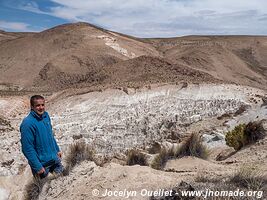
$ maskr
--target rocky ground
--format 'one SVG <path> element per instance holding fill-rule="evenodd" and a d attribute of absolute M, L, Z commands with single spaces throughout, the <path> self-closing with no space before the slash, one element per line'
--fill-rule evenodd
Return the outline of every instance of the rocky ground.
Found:
<path fill-rule="evenodd" d="M 225 144 L 225 134 L 239 124 L 267 119 L 267 78 L 267 41 L 267 36 L 189 36 L 173 38 L 141 39 L 117 33 L 86 23 L 75 23 L 62 25 L 37 33 L 12 33 L 0 31 L 0 195 L 0 199 L 23 199 L 28 185 L 33 179 L 27 162 L 21 152 L 19 126 L 22 120 L 29 111 L 29 97 L 36 93 L 44 95 L 47 101 L 47 110 L 50 114 L 55 135 L 64 154 L 63 164 L 67 165 L 66 158 L 71 144 L 81 142 L 88 144 L 94 151 L 94 162 L 86 160 L 73 168 L 68 176 L 56 177 L 50 176 L 40 193 L 40 199 L 123 199 L 115 196 L 93 196 L 92 191 L 102 194 L 106 189 L 111 192 L 117 190 L 129 190 L 138 192 L 139 196 L 130 195 L 129 199 L 161 199 L 157 197 L 140 196 L 140 191 L 144 189 L 149 190 L 171 189 L 180 190 L 214 188 L 226 188 L 219 183 L 227 184 L 230 189 L 236 188 L 227 181 L 240 167 L 250 165 L 265 173 L 267 164 L 267 144 L 265 139 L 242 149 L 236 152 Z M 190 133 L 200 133 L 202 142 L 209 148 L 210 154 L 207 160 L 191 157 L 184 157 L 177 159 L 169 159 L 164 167 L 159 170 L 152 169 L 152 161 L 158 154 L 154 149 L 179 147 Z M 146 166 L 126 166 L 126 155 L 133 149 L 140 151 L 147 160 Z M 177 197 L 164 199 L 180 199 Z"/>
<path fill-rule="evenodd" d="M 257 166 L 263 171 L 267 172 L 267 139 L 243 149 L 232 155 L 233 149 L 225 145 L 225 133 L 241 123 L 257 120 L 266 119 L 267 111 L 264 101 L 267 95 L 265 91 L 251 87 L 227 84 L 178 84 L 176 85 L 153 85 L 141 89 L 128 88 L 110 89 L 80 94 L 71 95 L 67 92 L 59 92 L 47 96 L 47 109 L 51 117 L 56 138 L 65 155 L 70 144 L 79 141 L 84 141 L 94 148 L 98 158 L 105 158 L 108 162 L 100 166 L 90 161 L 83 162 L 72 170 L 68 176 L 53 179 L 46 184 L 41 192 L 40 199 L 123 199 L 114 197 L 98 197 L 92 196 L 92 191 L 97 188 L 101 194 L 107 190 L 113 191 L 118 190 L 139 191 L 143 189 L 154 190 L 165 188 L 171 189 L 182 181 L 193 183 L 200 174 L 213 178 L 221 178 L 230 176 L 242 166 L 249 164 Z M 31 172 L 20 150 L 19 124 L 28 111 L 28 96 L 0 97 L 1 122 L 0 127 L 1 146 L 0 151 L 1 162 L 0 171 L 0 192 L 3 199 L 22 199 L 25 192 L 24 186 L 31 181 Z M 182 141 L 185 136 L 193 132 L 201 133 L 203 142 L 209 147 L 211 154 L 207 160 L 191 157 L 187 157 L 168 161 L 163 170 L 155 170 L 148 166 L 125 166 L 125 154 L 131 149 L 136 148 L 146 151 L 156 143 L 170 147 Z M 128 197 L 132 199 L 148 199 L 148 196 L 142 196 L 137 196 Z M 218 155 L 223 158 L 219 162 Z M 151 154 L 147 156 L 155 156 Z"/>

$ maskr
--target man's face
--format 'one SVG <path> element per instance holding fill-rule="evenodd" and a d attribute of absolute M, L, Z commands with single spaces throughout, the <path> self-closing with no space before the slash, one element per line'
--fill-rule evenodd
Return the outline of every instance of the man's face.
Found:
<path fill-rule="evenodd" d="M 43 99 L 36 99 L 34 100 L 34 104 L 35 105 L 31 106 L 32 110 L 34 110 L 38 115 L 42 115 L 45 111 L 45 100 Z"/>

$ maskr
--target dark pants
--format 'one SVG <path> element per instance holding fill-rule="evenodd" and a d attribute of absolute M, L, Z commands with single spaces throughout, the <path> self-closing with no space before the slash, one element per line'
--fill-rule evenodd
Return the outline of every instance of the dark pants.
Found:
<path fill-rule="evenodd" d="M 44 164 L 45 172 L 41 174 L 36 174 L 34 175 L 37 179 L 38 178 L 42 179 L 48 176 L 49 172 L 51 173 L 62 174 L 62 173 L 64 169 L 63 165 L 61 164 L 61 160 L 59 159 L 55 160 L 54 160 L 47 162 L 48 163 Z"/>

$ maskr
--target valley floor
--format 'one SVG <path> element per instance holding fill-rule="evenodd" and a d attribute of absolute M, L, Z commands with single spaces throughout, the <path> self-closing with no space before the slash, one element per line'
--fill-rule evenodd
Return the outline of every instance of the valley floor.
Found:
<path fill-rule="evenodd" d="M 231 176 L 242 166 L 253 165 L 265 173 L 267 169 L 267 140 L 265 139 L 245 148 L 227 157 L 233 150 L 225 144 L 225 134 L 239 124 L 257 120 L 267 119 L 267 109 L 265 103 L 267 93 L 262 90 L 250 87 L 230 84 L 180 84 L 170 85 L 152 86 L 148 88 L 138 89 L 129 88 L 109 89 L 99 92 L 93 92 L 77 95 L 71 95 L 66 92 L 60 92 L 47 96 L 47 110 L 50 114 L 52 121 L 55 135 L 65 156 L 69 145 L 78 141 L 83 141 L 91 145 L 99 157 L 105 157 L 112 161 L 98 167 L 94 162 L 84 161 L 73 169 L 69 176 L 61 177 L 52 180 L 44 187 L 39 199 L 123 199 L 116 197 L 92 196 L 92 190 L 97 189 L 102 195 L 106 189 L 110 191 L 137 191 L 139 196 L 132 196 L 127 199 L 148 199 L 148 196 L 140 196 L 141 190 L 171 189 L 182 181 L 194 183 L 196 178 L 204 175 L 212 179 L 222 179 Z M 31 179 L 31 173 L 26 161 L 20 149 L 20 141 L 19 124 L 28 111 L 28 96 L 0 97 L 0 111 L 1 115 L 0 134 L 1 143 L 0 154 L 1 161 L 0 172 L 0 196 L 8 195 L 10 199 L 22 199 L 24 187 Z M 150 147 L 157 143 L 163 146 L 177 145 L 182 139 L 192 132 L 201 133 L 203 141 L 210 150 L 211 154 L 207 160 L 191 157 L 187 157 L 168 161 L 163 170 L 155 170 L 148 166 L 124 166 L 127 151 L 134 148 L 147 152 Z M 219 154 L 226 157 L 219 162 L 217 158 Z"/>

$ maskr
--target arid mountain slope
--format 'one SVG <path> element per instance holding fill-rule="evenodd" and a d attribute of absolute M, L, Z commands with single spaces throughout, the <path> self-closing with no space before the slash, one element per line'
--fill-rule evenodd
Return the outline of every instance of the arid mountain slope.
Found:
<path fill-rule="evenodd" d="M 163 57 L 173 63 L 186 65 L 193 68 L 210 74 L 219 79 L 242 84 L 258 87 L 262 84 L 266 84 L 267 76 L 267 37 L 245 36 L 187 36 L 187 37 L 164 39 L 153 39 L 149 40 L 161 53 Z"/>
<path fill-rule="evenodd" d="M 92 87 L 99 86 L 104 87 L 138 86 L 151 83 L 188 81 L 203 82 L 228 82 L 253 86 L 266 89 L 267 81 L 267 37 L 241 36 L 193 36 L 163 39 L 140 39 L 102 29 L 86 23 L 76 23 L 63 25 L 38 33 L 14 33 L 0 32 L 0 90 L 7 90 L 11 88 L 18 90 L 34 90 L 53 91 L 73 87 Z"/>
<path fill-rule="evenodd" d="M 79 82 L 83 82 L 87 77 L 91 78 L 99 70 L 103 67 L 117 62 L 121 60 L 125 60 L 143 55 L 157 55 L 157 51 L 149 44 L 143 43 L 109 32 L 99 29 L 84 23 L 76 23 L 78 24 L 64 25 L 32 35 L 16 39 L 0 44 L 0 73 L 4 75 L 0 79 L 0 83 L 11 83 L 20 87 L 30 89 L 32 86 L 40 88 L 39 79 L 49 82 L 55 79 L 59 80 L 64 85 L 74 84 Z"/>
<path fill-rule="evenodd" d="M 0 44 L 9 40 L 13 40 L 21 37 L 29 36 L 35 34 L 35 33 L 19 32 L 7 32 L 0 30 Z"/>

